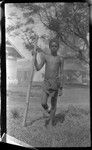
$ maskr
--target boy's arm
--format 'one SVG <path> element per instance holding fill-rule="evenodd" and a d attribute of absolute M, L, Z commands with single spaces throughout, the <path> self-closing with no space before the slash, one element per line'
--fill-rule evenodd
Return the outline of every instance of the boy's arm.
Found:
<path fill-rule="evenodd" d="M 64 82 L 64 59 L 62 58 L 60 62 L 60 88 L 63 88 Z"/>
<path fill-rule="evenodd" d="M 43 54 L 41 54 L 41 60 L 40 64 L 38 64 L 37 59 L 37 53 L 36 51 L 35 55 L 34 59 L 35 58 L 34 64 L 36 68 L 37 72 L 38 71 L 44 66 L 45 62 L 45 58 Z"/>

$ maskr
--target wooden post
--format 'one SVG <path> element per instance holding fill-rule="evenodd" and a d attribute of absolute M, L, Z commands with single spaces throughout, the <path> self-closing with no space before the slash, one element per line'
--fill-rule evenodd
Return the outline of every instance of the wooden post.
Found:
<path fill-rule="evenodd" d="M 32 83 L 34 75 L 34 59 L 35 61 L 34 54 L 32 60 L 32 65 L 30 79 L 29 84 L 27 92 L 26 102 L 26 106 L 24 114 L 23 122 L 23 126 L 27 125 L 26 124 L 26 122 L 28 110 L 29 105 L 30 95 L 32 87 Z M 36 42 L 34 46 L 34 51 L 36 51 L 37 43 L 37 38 L 39 37 L 36 37 Z"/>

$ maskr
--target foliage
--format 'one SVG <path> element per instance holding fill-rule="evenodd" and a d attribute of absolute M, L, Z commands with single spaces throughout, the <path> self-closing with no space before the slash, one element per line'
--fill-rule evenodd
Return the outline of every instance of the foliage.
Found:
<path fill-rule="evenodd" d="M 89 62 L 89 44 L 87 39 L 87 35 L 89 32 L 89 8 L 87 3 L 82 3 L 76 2 L 74 3 L 22 3 L 18 4 L 18 3 L 13 4 L 14 6 L 15 7 L 21 11 L 22 13 L 22 17 L 20 17 L 16 13 L 12 12 L 9 17 L 8 15 L 8 20 L 12 21 L 13 23 L 13 19 L 15 21 L 15 25 L 11 23 L 12 24 L 7 27 L 7 33 L 9 34 L 11 33 L 16 35 L 16 34 L 21 36 L 25 42 L 26 47 L 27 47 L 29 50 L 31 45 L 33 48 L 33 44 L 32 37 L 36 34 L 37 34 L 34 28 L 35 23 L 36 25 L 36 20 L 35 16 L 39 16 L 38 17 L 45 28 L 51 32 L 49 33 L 54 33 L 57 39 L 58 38 L 65 46 L 66 44 L 67 48 L 69 47 L 74 51 L 75 51 L 76 58 L 80 58 L 78 59 L 87 63 Z M 22 18 L 23 17 L 25 21 L 23 22 Z M 34 35 L 30 37 L 31 34 L 33 34 Z M 30 27 L 28 26 L 29 24 L 30 26 Z M 25 30 L 24 28 L 25 25 Z"/>
<path fill-rule="evenodd" d="M 78 58 L 81 58 L 79 59 L 87 61 L 88 57 L 86 58 L 84 49 L 83 47 L 81 51 L 80 44 L 78 45 L 79 41 L 80 43 L 82 42 L 84 46 L 85 48 L 86 46 L 86 50 L 88 53 L 88 49 L 89 47 L 88 42 L 86 37 L 88 32 L 89 32 L 89 27 L 88 29 L 89 23 L 89 16 L 88 18 L 89 12 L 88 5 L 85 3 L 67 3 L 62 6 L 58 6 L 58 3 L 53 3 L 55 4 L 52 4 L 54 11 L 55 9 L 55 14 L 53 18 L 50 11 L 48 15 L 48 10 L 46 8 L 44 9 L 45 13 L 45 16 L 43 12 L 40 14 L 40 18 L 44 25 L 49 29 L 55 32 L 57 36 L 58 37 L 59 37 L 61 41 L 65 43 L 65 44 L 71 48 L 76 51 L 78 51 Z M 46 22 L 47 20 L 47 24 Z"/>

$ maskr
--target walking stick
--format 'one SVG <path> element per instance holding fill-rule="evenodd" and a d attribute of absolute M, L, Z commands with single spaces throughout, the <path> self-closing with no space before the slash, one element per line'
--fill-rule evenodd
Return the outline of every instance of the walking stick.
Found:
<path fill-rule="evenodd" d="M 26 102 L 26 106 L 24 114 L 23 122 L 23 126 L 27 125 L 26 124 L 26 122 L 28 110 L 29 103 L 31 90 L 32 88 L 32 83 L 34 75 L 34 56 L 33 54 L 32 63 L 31 74 L 28 88 L 27 93 Z M 38 38 L 36 35 L 36 42 L 34 46 L 34 51 L 36 51 L 37 46 L 37 42 Z"/>

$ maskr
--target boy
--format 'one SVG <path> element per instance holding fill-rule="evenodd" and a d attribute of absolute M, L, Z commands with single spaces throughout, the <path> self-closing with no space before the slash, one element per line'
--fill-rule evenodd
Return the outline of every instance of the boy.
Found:
<path fill-rule="evenodd" d="M 50 113 L 50 117 L 49 118 L 50 124 L 54 125 L 54 120 L 56 109 L 57 99 L 58 95 L 58 91 L 62 90 L 61 91 L 62 93 L 63 83 L 63 66 L 64 62 L 62 57 L 61 59 L 61 57 L 57 55 L 57 52 L 59 48 L 59 43 L 56 39 L 52 39 L 49 43 L 49 47 L 51 51 L 51 55 L 46 55 L 42 53 L 41 56 L 41 62 L 39 65 L 36 58 L 37 54 L 37 52 L 35 52 L 35 63 L 34 61 L 36 69 L 38 72 L 44 65 L 45 63 L 45 76 L 43 86 L 42 100 L 41 104 L 44 109 L 49 113 Z M 47 101 L 49 97 L 50 95 L 51 97 L 51 109 L 49 110 L 47 103 Z"/>

